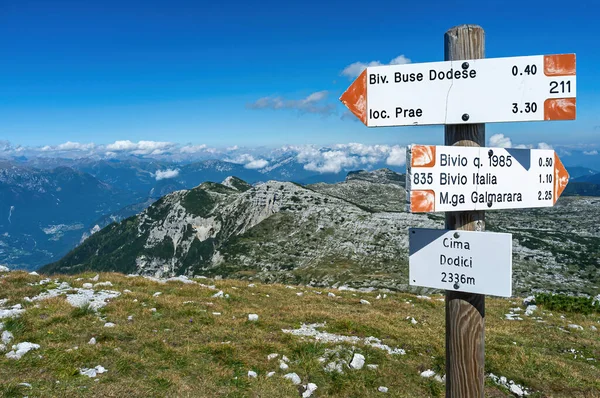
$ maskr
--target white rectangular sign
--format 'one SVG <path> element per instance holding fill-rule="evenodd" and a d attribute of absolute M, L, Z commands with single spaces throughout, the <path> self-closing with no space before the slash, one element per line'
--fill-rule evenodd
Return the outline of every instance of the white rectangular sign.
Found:
<path fill-rule="evenodd" d="M 512 296 L 512 234 L 503 233 L 477 232 L 448 230 L 410 228 L 409 233 L 409 271 L 410 285 L 472 293 L 508 297 Z"/>
<path fill-rule="evenodd" d="M 554 150 L 445 146 L 432 146 L 414 145 L 407 148 L 407 165 L 406 182 L 408 209 L 411 212 L 431 212 L 489 210 L 524 208 L 552 207 L 567 185 L 569 177 L 567 172 Z"/>
<path fill-rule="evenodd" d="M 576 116 L 576 75 L 575 54 L 559 54 L 438 62 L 367 67 L 341 97 L 341 101 L 368 127 L 480 123 L 558 120 L 574 120 Z"/>

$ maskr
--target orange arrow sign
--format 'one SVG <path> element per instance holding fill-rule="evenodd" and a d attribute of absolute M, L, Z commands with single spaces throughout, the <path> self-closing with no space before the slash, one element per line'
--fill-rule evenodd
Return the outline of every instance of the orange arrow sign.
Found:
<path fill-rule="evenodd" d="M 554 205 L 558 199 L 567 186 L 569 178 L 569 175 L 566 169 L 560 160 L 557 154 L 555 152 L 554 157 L 555 161 L 554 172 L 555 177 L 554 178 Z"/>
<path fill-rule="evenodd" d="M 569 176 L 567 171 L 554 150 L 441 146 L 413 145 L 407 149 L 407 167 L 406 184 L 410 211 L 415 213 L 420 212 L 462 211 L 552 207 L 556 202 L 568 184 Z"/>
<path fill-rule="evenodd" d="M 342 95 L 340 99 L 346 107 L 366 125 L 367 123 L 367 86 L 366 82 L 367 70 L 365 69 L 351 85 Z"/>

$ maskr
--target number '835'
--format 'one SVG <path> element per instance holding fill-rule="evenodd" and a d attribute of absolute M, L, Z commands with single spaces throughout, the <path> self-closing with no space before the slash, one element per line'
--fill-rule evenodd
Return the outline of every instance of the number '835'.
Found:
<path fill-rule="evenodd" d="M 413 184 L 432 184 L 433 182 L 433 177 L 432 173 L 414 173 L 413 178 Z"/>

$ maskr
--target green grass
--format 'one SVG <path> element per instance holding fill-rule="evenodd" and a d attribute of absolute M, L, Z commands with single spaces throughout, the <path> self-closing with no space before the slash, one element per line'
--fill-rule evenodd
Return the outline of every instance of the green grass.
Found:
<path fill-rule="evenodd" d="M 587 315 L 593 313 L 600 313 L 600 302 L 594 302 L 594 299 L 590 297 L 577 297 L 561 294 L 540 293 L 535 296 L 537 304 L 541 305 L 550 310 L 557 311 L 564 311 L 574 313 L 579 313 Z"/>
<path fill-rule="evenodd" d="M 443 375 L 445 366 L 444 304 L 437 295 L 425 301 L 407 293 L 388 293 L 387 299 L 375 299 L 379 292 L 365 293 L 331 290 L 337 297 L 328 297 L 329 289 L 257 284 L 254 288 L 239 280 L 196 280 L 206 285 L 216 285 L 217 290 L 175 282 L 160 284 L 141 278 L 128 278 L 119 274 L 101 273 L 100 281 L 111 281 L 114 286 L 108 290 L 132 290 L 114 299 L 97 314 L 89 308 L 74 309 L 62 296 L 29 304 L 21 299 L 40 287 L 28 285 L 41 279 L 22 272 L 12 272 L 0 281 L 2 296 L 9 299 L 8 306 L 21 301 L 27 310 L 21 317 L 1 321 L 15 336 L 15 343 L 28 341 L 42 346 L 16 362 L 0 354 L 0 396 L 73 397 L 300 397 L 298 388 L 281 377 L 287 372 L 296 372 L 304 383 L 315 382 L 318 387 L 315 397 L 380 397 L 378 386 L 387 386 L 391 397 L 444 397 L 445 384 L 419 376 L 421 371 L 431 369 Z M 503 316 L 516 305 L 513 300 L 488 297 L 486 301 L 486 371 L 508 378 L 533 390 L 532 397 L 600 397 L 600 332 L 592 330 L 592 326 L 600 327 L 600 313 L 554 309 L 551 317 L 548 303 L 540 301 L 540 309 L 531 317 L 522 316 L 524 321 L 506 321 Z M 382 350 L 360 344 L 322 342 L 282 333 L 282 329 L 296 329 L 303 323 L 327 323 L 321 331 L 362 338 L 373 336 L 390 346 L 406 349 L 406 355 L 390 355 Z M 367 364 L 378 364 L 378 369 L 345 370 L 343 375 L 325 372 L 320 359 L 334 360 L 335 356 L 350 361 L 354 352 L 365 355 Z M 98 376 L 96 381 L 79 374 L 79 368 L 103 365 L 109 371 Z M 55 277 L 78 288 L 96 273 Z M 508 391 L 487 380 L 485 397 L 510 397 Z M 289 357 L 289 370 L 280 371 L 278 359 L 268 361 L 267 356 L 272 352 Z M 116 328 L 105 328 L 98 314 L 116 324 Z M 212 298 L 218 289 L 230 294 L 230 298 Z M 259 322 L 247 321 L 250 313 L 259 314 Z M 248 370 L 257 371 L 258 379 L 248 379 Z M 568 329 L 570 323 L 581 325 L 585 330 Z M 413 317 L 419 322 L 413 326 L 406 317 Z M 91 337 L 96 337 L 97 345 L 87 344 Z M 360 299 L 368 300 L 372 305 L 359 304 Z M 265 377 L 270 370 L 277 373 L 271 378 Z M 19 383 L 30 383 L 33 388 L 23 387 Z M 340 346 L 336 354 L 326 354 Z M 537 322 L 537 315 L 545 322 Z"/>

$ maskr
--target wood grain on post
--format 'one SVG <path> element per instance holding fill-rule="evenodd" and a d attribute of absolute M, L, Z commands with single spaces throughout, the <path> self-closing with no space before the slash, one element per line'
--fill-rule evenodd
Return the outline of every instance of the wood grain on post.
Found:
<path fill-rule="evenodd" d="M 484 397 L 484 340 L 485 295 L 446 291 L 446 397 L 459 398 Z M 445 35 L 445 61 L 452 61 L 485 58 L 484 47 L 484 32 L 481 27 L 474 25 L 462 25 L 449 29 Z M 445 125 L 445 145 L 456 146 L 485 146 L 485 124 L 467 124 L 463 125 Z M 485 211 L 466 211 L 464 212 L 446 212 L 446 230 L 485 231 Z M 462 67 L 462 63 L 456 63 L 455 70 Z M 463 111 L 468 115 L 469 109 Z"/>

